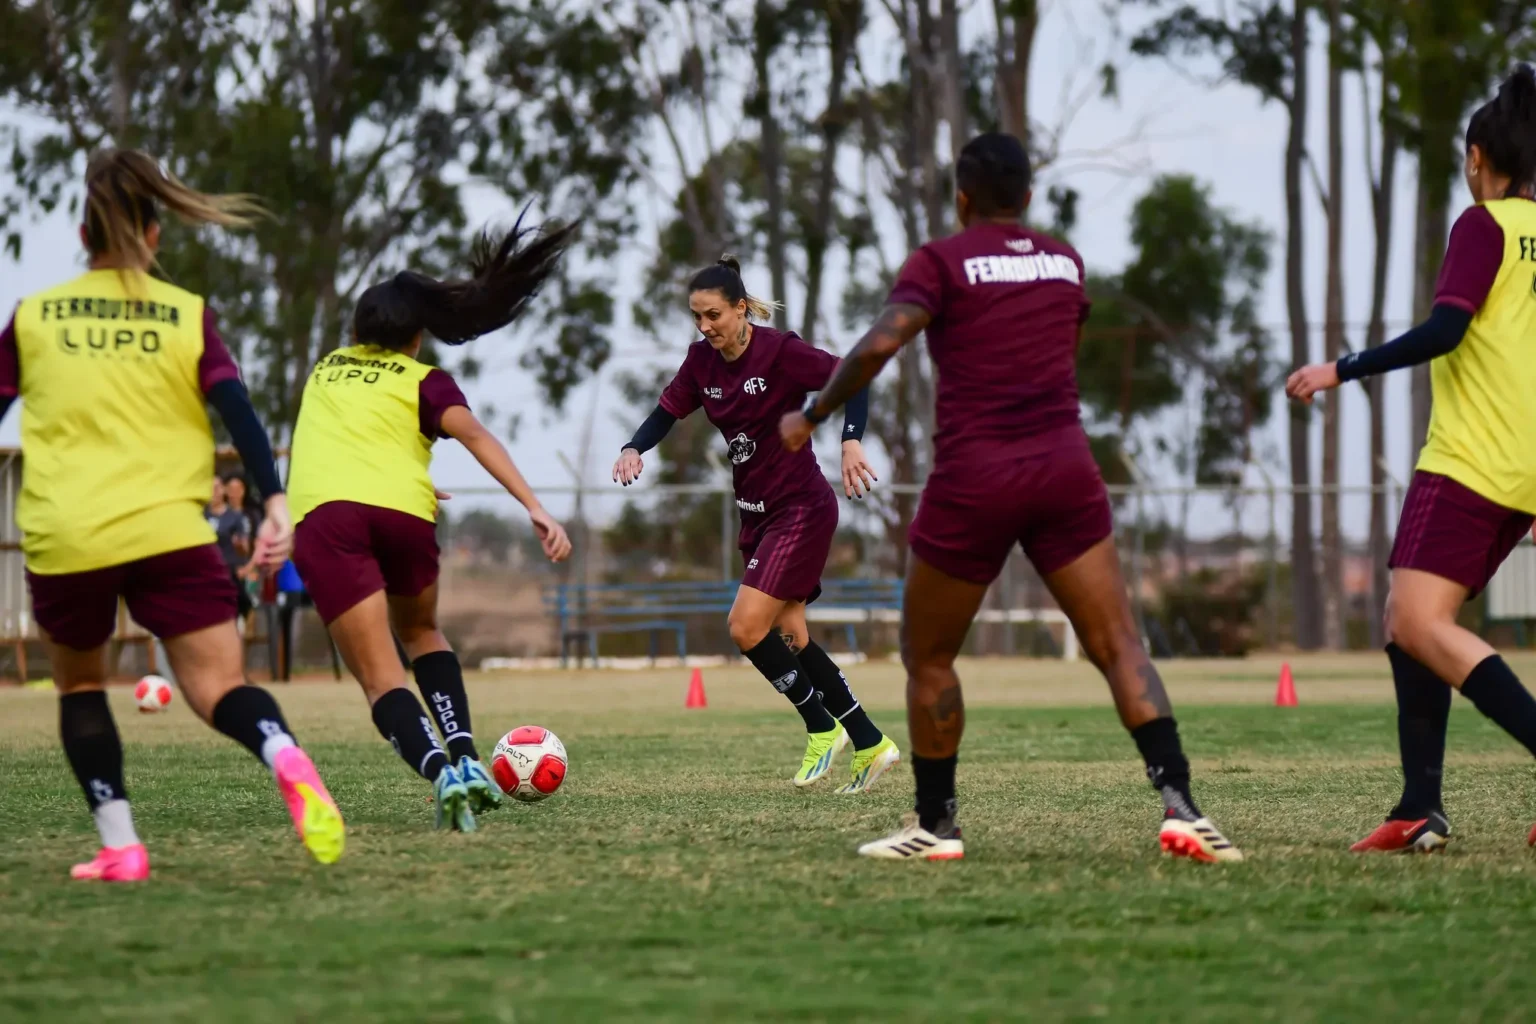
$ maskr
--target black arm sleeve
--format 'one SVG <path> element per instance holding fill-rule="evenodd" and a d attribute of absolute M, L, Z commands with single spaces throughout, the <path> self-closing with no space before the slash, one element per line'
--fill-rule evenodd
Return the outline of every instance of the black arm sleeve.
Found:
<path fill-rule="evenodd" d="M 1443 304 L 1434 306 L 1428 319 L 1391 342 L 1341 357 L 1336 366 L 1341 383 L 1424 363 L 1453 351 L 1461 342 L 1472 319 L 1472 314 L 1458 307 Z"/>
<path fill-rule="evenodd" d="M 235 378 L 217 382 L 206 394 L 207 400 L 219 413 L 238 453 L 257 490 L 264 499 L 284 491 L 275 463 L 269 437 L 259 420 L 244 384 Z"/>
<path fill-rule="evenodd" d="M 3 420 L 5 416 L 14 402 L 16 396 L 12 395 L 0 395 L 0 420 Z"/>
<path fill-rule="evenodd" d="M 658 405 L 637 430 L 632 439 L 623 446 L 626 449 L 633 449 L 642 454 L 654 448 L 667 434 L 677 421 L 676 417 Z"/>
<path fill-rule="evenodd" d="M 867 426 L 870 408 L 870 390 L 867 386 L 852 397 L 845 406 L 844 426 L 841 440 L 862 440 Z"/>

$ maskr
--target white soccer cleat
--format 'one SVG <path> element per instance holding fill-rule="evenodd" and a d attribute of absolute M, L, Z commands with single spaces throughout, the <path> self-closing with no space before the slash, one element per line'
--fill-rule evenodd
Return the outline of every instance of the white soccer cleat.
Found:
<path fill-rule="evenodd" d="M 940 836 L 923 829 L 915 812 L 908 812 L 902 816 L 901 827 L 887 837 L 864 844 L 858 848 L 859 855 L 877 859 L 904 860 L 957 860 L 964 858 L 964 849 L 960 829 L 955 826 L 947 836 Z"/>
<path fill-rule="evenodd" d="M 1176 817 L 1165 817 L 1160 830 L 1159 839 L 1162 850 L 1170 856 L 1188 858 L 1202 863 L 1239 862 L 1244 859 L 1242 852 L 1231 843 L 1214 825 L 1208 818 L 1202 816 L 1190 822 Z"/>

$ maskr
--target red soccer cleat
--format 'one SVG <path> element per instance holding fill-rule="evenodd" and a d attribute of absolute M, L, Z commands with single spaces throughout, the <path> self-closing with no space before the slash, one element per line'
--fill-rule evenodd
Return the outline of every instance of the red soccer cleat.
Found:
<path fill-rule="evenodd" d="M 1364 838 L 1350 848 L 1352 852 L 1413 852 L 1430 853 L 1442 851 L 1448 842 L 1449 822 L 1443 813 L 1435 811 L 1429 813 L 1425 818 L 1414 820 L 1389 819 Z"/>

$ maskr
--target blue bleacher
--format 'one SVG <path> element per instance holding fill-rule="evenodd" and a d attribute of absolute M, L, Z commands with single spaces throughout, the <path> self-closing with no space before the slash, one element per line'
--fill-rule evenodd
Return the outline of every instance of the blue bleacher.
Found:
<path fill-rule="evenodd" d="M 571 647 L 578 646 L 578 666 L 586 658 L 597 659 L 599 639 L 602 635 L 645 632 L 648 636 L 649 656 L 654 663 L 658 655 L 659 637 L 671 632 L 678 658 L 687 658 L 686 616 L 718 615 L 722 631 L 740 583 L 732 581 L 660 581 L 651 583 L 603 584 L 562 584 L 545 588 L 545 602 L 559 623 L 561 664 L 567 666 Z M 844 626 L 850 652 L 858 652 L 856 625 L 862 621 L 872 621 L 876 612 L 900 611 L 903 581 L 899 579 L 831 579 L 822 581 L 823 592 L 815 606 L 824 622 L 827 611 L 842 613 L 836 621 Z"/>

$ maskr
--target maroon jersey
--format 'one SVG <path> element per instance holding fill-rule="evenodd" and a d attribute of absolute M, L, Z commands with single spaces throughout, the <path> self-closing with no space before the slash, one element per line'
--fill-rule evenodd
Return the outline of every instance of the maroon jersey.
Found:
<path fill-rule="evenodd" d="M 1019 225 L 982 221 L 953 236 L 926 244 L 909 257 L 890 293 L 889 302 L 919 306 L 929 313 L 928 344 L 937 372 L 935 455 L 939 463 L 970 454 L 1024 453 L 1049 444 L 1056 431 L 1081 424 L 1074 362 L 1080 327 L 1088 313 L 1082 259 L 1070 245 Z"/>
<path fill-rule="evenodd" d="M 802 504 L 830 489 L 810 445 L 793 454 L 782 446 L 778 427 L 782 414 L 802 408 L 809 392 L 821 390 L 840 360 L 833 354 L 812 347 L 794 333 L 754 325 L 752 339 L 741 358 L 729 363 L 702 338 L 690 345 L 683 364 L 660 397 L 661 408 L 681 420 L 700 407 L 726 441 L 733 468 L 733 483 L 738 506 L 746 513 L 771 514 L 779 509 Z"/>

